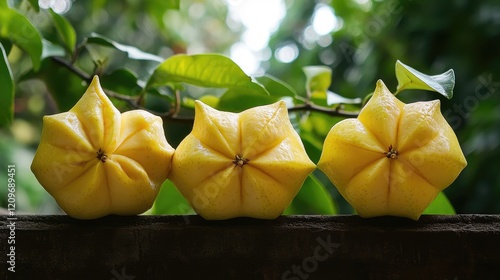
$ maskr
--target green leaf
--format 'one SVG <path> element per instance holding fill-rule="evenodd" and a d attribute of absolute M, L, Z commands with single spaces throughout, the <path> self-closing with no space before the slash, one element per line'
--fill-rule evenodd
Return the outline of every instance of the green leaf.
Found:
<path fill-rule="evenodd" d="M 8 38 L 15 44 L 28 53 L 32 61 L 33 67 L 36 71 L 39 69 L 41 62 L 41 57 L 43 48 L 42 39 L 38 31 L 26 17 L 11 9 L 7 5 L 5 1 L 0 1 L 0 24 L 0 37 Z"/>
<path fill-rule="evenodd" d="M 0 127 L 4 127 L 8 125 L 13 122 L 14 106 L 14 93 L 15 93 L 13 76 L 9 65 L 7 55 L 3 46 L 3 44 L 0 44 L 0 84 L 2 88 L 0 95 Z"/>
<path fill-rule="evenodd" d="M 75 50 L 76 40 L 76 33 L 73 27 L 69 21 L 66 18 L 50 9 L 50 13 L 54 22 L 56 29 L 63 42 L 65 47 L 69 52 L 71 54 L 73 54 Z"/>
<path fill-rule="evenodd" d="M 331 84 L 331 79 L 332 71 L 330 67 L 324 66 L 309 66 L 302 68 L 306 76 L 306 86 L 307 92 L 312 102 L 318 105 L 323 106 L 330 106 L 336 104 L 359 104 L 363 101 L 359 98 L 352 99 L 343 97 L 335 93 L 328 90 Z"/>
<path fill-rule="evenodd" d="M 321 90 L 316 90 L 311 93 L 310 98 L 313 103 L 322 106 L 330 106 L 336 104 L 361 104 L 362 100 L 361 98 L 346 98 L 336 93 L 332 92 L 328 90 L 325 91 Z"/>
<path fill-rule="evenodd" d="M 59 45 L 53 43 L 45 39 L 42 39 L 43 47 L 43 51 L 41 57 L 42 60 L 48 57 L 58 56 L 61 57 L 65 56 L 65 51 L 63 47 Z"/>
<path fill-rule="evenodd" d="M 331 83 L 331 79 L 332 71 L 330 67 L 324 66 L 307 66 L 302 68 L 304 72 L 306 77 L 306 89 L 309 94 L 316 91 L 327 91 Z"/>
<path fill-rule="evenodd" d="M 179 54 L 169 58 L 159 65 L 147 83 L 147 87 L 153 87 L 169 85 L 173 83 L 185 83 L 203 87 L 223 88 L 232 89 L 241 89 L 248 90 L 263 94 L 268 94 L 266 90 L 260 85 L 252 81 L 250 77 L 246 75 L 240 67 L 230 59 L 225 56 L 217 54 L 205 54 L 191 55 Z"/>
<path fill-rule="evenodd" d="M 455 210 L 451 203 L 443 192 L 440 192 L 434 200 L 426 209 L 423 213 L 424 214 L 431 214 L 448 215 L 452 215 L 456 214 Z"/>
<path fill-rule="evenodd" d="M 102 87 L 123 95 L 135 96 L 140 94 L 142 92 L 142 88 L 138 84 L 138 80 L 136 75 L 131 70 L 124 68 L 119 68 L 110 73 L 105 74 L 101 75 L 100 79 Z"/>
<path fill-rule="evenodd" d="M 335 104 L 361 104 L 362 100 L 361 98 L 356 98 L 350 99 L 352 98 L 347 98 L 343 97 L 336 93 L 329 91 L 327 91 L 326 94 L 327 94 L 326 99 L 328 107 L 329 106 Z"/>
<path fill-rule="evenodd" d="M 395 67 L 396 77 L 398 81 L 398 86 L 395 95 L 403 90 L 408 89 L 418 89 L 438 92 L 439 93 L 449 99 L 453 98 L 453 91 L 455 83 L 455 77 L 453 69 L 451 69 L 441 74 L 432 76 L 427 75 L 420 72 L 416 70 L 411 67 L 404 64 L 398 60 Z"/>
<path fill-rule="evenodd" d="M 297 94 L 296 92 L 291 86 L 284 82 L 270 75 L 266 74 L 266 75 L 254 78 L 258 81 L 258 82 L 264 86 L 269 93 L 269 94 L 273 96 L 277 96 L 281 97 L 286 96 L 294 97 L 298 95 Z"/>
<path fill-rule="evenodd" d="M 194 214 L 194 211 L 186 200 L 170 180 L 166 180 L 163 184 L 150 212 L 152 214 L 176 214 L 180 215 L 189 214 Z"/>
<path fill-rule="evenodd" d="M 324 185 L 312 174 L 306 179 L 301 189 L 290 205 L 285 210 L 284 215 L 305 215 L 309 214 L 316 215 L 333 215 L 337 213 L 336 205 Z"/>
<path fill-rule="evenodd" d="M 218 110 L 233 112 L 240 112 L 253 107 L 270 104 L 275 102 L 279 100 L 279 97 L 267 95 L 255 92 L 250 90 L 240 89 L 229 89 L 221 96 L 218 102 L 217 107 Z"/>
<path fill-rule="evenodd" d="M 127 54 L 129 58 L 137 60 L 146 60 L 158 62 L 158 63 L 163 61 L 163 58 L 143 51 L 133 46 L 126 45 L 118 43 L 104 36 L 100 35 L 96 33 L 91 33 L 91 36 L 86 39 L 88 43 L 90 43 L 108 47 L 114 48 Z"/>

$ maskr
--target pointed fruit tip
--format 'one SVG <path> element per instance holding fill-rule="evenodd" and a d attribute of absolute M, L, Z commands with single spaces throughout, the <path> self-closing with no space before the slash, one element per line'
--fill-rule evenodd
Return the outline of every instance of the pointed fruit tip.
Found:
<path fill-rule="evenodd" d="M 378 80 L 377 80 L 376 84 L 376 88 L 375 92 L 380 91 L 386 90 L 389 91 L 384 82 L 382 82 L 384 81 L 380 79 Z"/>
<path fill-rule="evenodd" d="M 100 89 L 101 89 L 100 82 L 98 75 L 94 75 L 92 79 L 90 85 L 89 83 L 89 87 L 96 87 Z"/>
<path fill-rule="evenodd" d="M 99 95 L 101 94 L 107 97 L 104 93 L 104 91 L 101 86 L 100 83 L 100 81 L 98 75 L 94 75 L 90 84 L 88 88 L 94 88 L 95 92 L 99 94 Z"/>
<path fill-rule="evenodd" d="M 209 107 L 208 105 L 199 100 L 196 100 L 194 101 L 195 105 L 195 111 L 199 110 L 203 110 L 204 108 L 208 106 Z"/>

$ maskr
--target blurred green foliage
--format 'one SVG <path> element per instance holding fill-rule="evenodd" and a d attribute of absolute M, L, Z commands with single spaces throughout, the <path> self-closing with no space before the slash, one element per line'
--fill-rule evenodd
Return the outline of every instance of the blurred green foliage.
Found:
<path fill-rule="evenodd" d="M 500 213 L 500 177 L 498 159 L 500 155 L 500 58 L 500 2 L 494 0 L 476 1 L 459 0 L 449 1 L 411 1 L 387 0 L 383 1 L 332 1 L 331 5 L 336 15 L 343 20 L 341 30 L 331 34 L 331 44 L 326 47 L 320 46 L 318 38 L 312 44 L 303 34 L 310 25 L 309 18 L 319 4 L 312 1 L 294 1 L 278 32 L 271 38 L 270 45 L 275 46 L 286 40 L 297 45 L 300 55 L 292 63 L 286 64 L 281 63 L 273 57 L 269 62 L 268 72 L 285 80 L 298 89 L 306 81 L 299 69 L 305 65 L 323 64 L 331 66 L 333 79 L 331 90 L 347 97 L 362 97 L 373 90 L 376 79 L 382 79 L 391 90 L 396 91 L 397 82 L 393 74 L 395 61 L 399 59 L 424 73 L 439 74 L 450 68 L 455 70 L 456 82 L 453 99 L 448 100 L 433 93 L 419 92 L 404 92 L 397 96 L 405 101 L 441 99 L 442 113 L 455 130 L 469 164 L 455 182 L 445 191 L 458 213 Z"/>
<path fill-rule="evenodd" d="M 292 104 L 301 104 L 310 89 L 321 89 L 314 97 L 316 102 L 333 109 L 341 105 L 330 100 L 343 100 L 342 110 L 355 111 L 360 107 L 347 101 L 362 99 L 374 90 L 376 80 L 381 79 L 395 92 L 398 84 L 393 66 L 398 59 L 425 73 L 435 75 L 454 68 L 457 80 L 453 99 L 449 100 L 438 94 L 412 90 L 397 95 L 404 101 L 441 99 L 443 114 L 455 130 L 468 161 L 468 166 L 454 183 L 445 192 L 458 213 L 500 213 L 500 176 L 496 160 L 500 155 L 500 110 L 499 106 L 500 66 L 500 3 L 494 0 L 476 1 L 459 0 L 438 2 L 429 0 L 415 1 L 396 0 L 374 1 L 281 1 L 287 9 L 279 27 L 271 36 L 265 48 L 253 51 L 261 73 L 268 74 L 236 86 L 187 81 L 186 74 L 177 79 L 155 81 L 155 77 L 171 76 L 172 66 L 158 67 L 163 60 L 184 53 L 192 54 L 215 53 L 230 56 L 234 46 L 241 43 L 247 27 L 230 12 L 245 0 L 217 0 L 208 2 L 194 0 L 146 1 L 54 1 L 67 3 L 62 7 L 38 7 L 36 1 L 0 1 L 0 15 L 7 15 L 26 28 L 13 39 L 8 36 L 7 16 L 0 17 L 0 42 L 6 52 L 15 84 L 14 119 L 11 125 L 0 129 L 1 159 L 5 164 L 16 163 L 20 198 L 18 210 L 41 213 L 56 211 L 56 204 L 36 181 L 28 168 L 39 140 L 42 116 L 68 110 L 86 89 L 85 80 L 95 74 L 100 75 L 104 88 L 121 95 L 112 100 L 121 111 L 130 109 L 130 102 L 122 96 L 140 97 L 139 105 L 166 116 L 175 109 L 177 118 L 164 118 L 167 138 L 174 148 L 192 128 L 193 99 L 206 99 L 220 109 L 237 111 L 283 98 Z M 352 213 L 351 209 L 321 172 L 316 171 L 307 181 L 297 200 L 288 208 L 287 213 Z M 289 115 L 301 137 L 312 160 L 317 162 L 323 141 L 330 127 L 343 118 L 316 112 L 298 111 Z M 192 213 L 167 181 L 158 197 L 179 198 L 177 206 L 155 205 L 151 212 L 164 213 Z M 310 76 L 304 75 L 303 66 L 324 65 L 330 70 L 312 85 Z M 324 26 L 319 15 L 329 10 L 334 17 L 334 24 L 327 33 L 319 32 L 313 28 Z M 452 213 L 453 209 L 433 206 L 436 212 Z M 447 205 L 445 196 L 439 196 L 440 205 Z M 331 197 L 321 200 L 322 193 L 329 193 Z M 270 94 L 256 93 L 260 88 Z M 179 92 L 182 102 L 176 104 Z M 40 56 L 40 43 L 44 49 Z"/>

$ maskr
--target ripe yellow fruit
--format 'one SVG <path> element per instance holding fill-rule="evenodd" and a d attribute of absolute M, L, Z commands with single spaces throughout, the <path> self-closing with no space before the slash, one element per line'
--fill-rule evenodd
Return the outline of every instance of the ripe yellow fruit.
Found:
<path fill-rule="evenodd" d="M 81 219 L 89 219 L 98 218 L 109 214 L 126 215 L 140 214 L 151 207 L 163 182 L 168 175 L 174 150 L 166 141 L 161 118 L 142 110 L 129 111 L 121 114 L 107 97 L 100 86 L 98 77 L 96 75 L 87 90 L 71 111 L 44 117 L 42 136 L 32 164 L 31 169 L 42 186 L 52 195 L 63 210 L 70 216 Z"/>
<path fill-rule="evenodd" d="M 452 183 L 467 164 L 455 134 L 440 112 L 440 104 L 439 100 L 406 104 L 397 99 L 386 87 L 380 79 L 373 96 L 361 112 L 357 119 L 346 119 L 336 124 L 326 137 L 321 157 L 317 167 L 326 174 L 342 195 L 355 209 L 361 217 L 371 217 L 385 215 L 401 216 L 417 220 L 426 208 L 440 192 Z"/>
<path fill-rule="evenodd" d="M 208 106 L 197 100 L 195 106 L 195 120 L 192 132 L 180 143 L 173 158 L 170 179 L 176 186 L 198 214 L 209 220 L 219 220 L 242 216 L 266 219 L 273 219 L 281 215 L 300 189 L 307 176 L 315 169 L 315 165 L 308 157 L 300 138 L 290 123 L 285 102 L 281 101 L 270 105 L 255 107 L 237 114 L 219 111 Z"/>

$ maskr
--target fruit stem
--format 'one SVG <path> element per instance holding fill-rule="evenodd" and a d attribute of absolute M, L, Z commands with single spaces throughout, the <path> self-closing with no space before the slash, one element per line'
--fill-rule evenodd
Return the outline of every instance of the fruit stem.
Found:
<path fill-rule="evenodd" d="M 238 166 L 242 167 L 245 164 L 249 162 L 249 159 L 247 159 L 242 157 L 238 154 L 236 154 L 235 159 L 234 161 L 233 159 L 233 163 Z"/>
<path fill-rule="evenodd" d="M 390 159 L 397 159 L 398 157 L 398 151 L 395 149 L 394 149 L 392 145 L 389 146 L 389 150 L 386 154 L 386 157 Z"/>
<path fill-rule="evenodd" d="M 102 162 L 104 163 L 108 158 L 108 157 L 102 149 L 100 148 L 97 152 L 97 159 L 98 159 Z"/>

